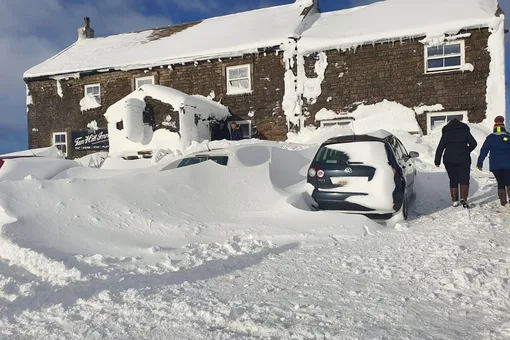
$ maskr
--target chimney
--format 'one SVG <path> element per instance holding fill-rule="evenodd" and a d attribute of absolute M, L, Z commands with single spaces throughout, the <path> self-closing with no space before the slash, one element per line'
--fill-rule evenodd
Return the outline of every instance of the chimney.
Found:
<path fill-rule="evenodd" d="M 78 31 L 78 40 L 83 40 L 87 39 L 94 38 L 94 28 L 93 30 L 90 26 L 90 18 L 88 17 L 84 17 L 84 26 L 79 28 Z"/>

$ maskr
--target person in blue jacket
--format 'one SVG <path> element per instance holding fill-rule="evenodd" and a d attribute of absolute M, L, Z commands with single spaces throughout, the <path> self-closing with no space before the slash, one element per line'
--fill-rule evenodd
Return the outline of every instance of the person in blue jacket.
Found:
<path fill-rule="evenodd" d="M 502 206 L 506 206 L 508 202 L 508 197 L 510 197 L 510 134 L 505 130 L 504 117 L 499 116 L 495 118 L 494 132 L 487 137 L 483 145 L 478 159 L 477 166 L 478 170 L 482 170 L 483 163 L 488 154 L 490 154 L 490 170 L 494 175 L 497 181 L 498 187 L 498 195 Z"/>
<path fill-rule="evenodd" d="M 232 122 L 231 125 L 231 140 L 243 140 L 243 135 L 242 131 L 239 126 L 236 122 Z"/>

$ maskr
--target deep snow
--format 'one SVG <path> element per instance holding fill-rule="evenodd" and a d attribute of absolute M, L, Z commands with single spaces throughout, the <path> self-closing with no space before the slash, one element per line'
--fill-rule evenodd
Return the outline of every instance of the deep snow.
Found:
<path fill-rule="evenodd" d="M 396 132 L 408 149 L 420 152 L 417 198 L 411 210 L 411 220 L 387 229 L 363 217 L 311 211 L 303 180 L 317 146 L 259 141 L 215 142 L 211 146 L 228 146 L 235 158 L 234 166 L 224 167 L 209 162 L 180 169 L 161 170 L 175 159 L 174 155 L 149 168 L 116 170 L 88 169 L 75 178 L 72 172 L 66 172 L 57 180 L 30 179 L 0 183 L 0 223 L 3 227 L 0 242 L 0 339 L 425 339 L 507 339 L 510 335 L 509 310 L 509 236 L 510 214 L 494 209 L 495 193 L 494 182 L 488 173 L 475 171 L 472 185 L 473 209 L 469 211 L 449 207 L 446 173 L 433 167 L 433 151 L 438 135 L 422 137 Z M 475 137 L 482 139 L 486 132 L 473 125 Z M 184 153 L 204 150 L 204 144 L 196 144 Z M 320 142 L 318 132 L 313 142 Z"/>

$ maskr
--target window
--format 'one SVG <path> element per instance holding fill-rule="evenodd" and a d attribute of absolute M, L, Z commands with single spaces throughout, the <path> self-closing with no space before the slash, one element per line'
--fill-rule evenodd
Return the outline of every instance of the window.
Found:
<path fill-rule="evenodd" d="M 394 135 L 389 141 L 389 142 L 391 146 L 394 151 L 395 155 L 398 160 L 404 159 L 409 156 L 407 151 L 400 141 Z"/>
<path fill-rule="evenodd" d="M 465 44 L 463 40 L 459 42 L 443 44 L 438 46 L 425 46 L 425 69 L 426 73 L 431 73 L 452 70 L 458 70 L 465 62 Z"/>
<path fill-rule="evenodd" d="M 155 84 L 155 80 L 154 76 L 145 76 L 147 77 L 143 77 L 135 78 L 135 89 L 137 89 L 141 87 L 142 85 L 151 84 Z"/>
<path fill-rule="evenodd" d="M 341 126 L 349 126 L 351 122 L 351 120 L 341 119 L 337 119 L 335 120 L 324 120 L 320 121 L 320 125 L 321 127 L 325 127 L 336 126 L 336 125 Z"/>
<path fill-rule="evenodd" d="M 56 146 L 59 151 L 65 156 L 67 156 L 67 134 L 64 132 L 59 132 L 57 133 L 53 133 L 53 145 Z"/>
<path fill-rule="evenodd" d="M 231 67 L 227 67 L 226 71 L 227 81 L 227 94 L 239 94 L 250 93 L 252 92 L 251 83 L 251 67 L 248 63 L 248 65 L 244 65 Z"/>
<path fill-rule="evenodd" d="M 210 160 L 220 165 L 226 166 L 228 162 L 228 156 L 219 156 L 197 155 L 197 156 L 189 158 L 184 159 L 179 163 L 178 168 L 184 167 L 196 164 Z"/>
<path fill-rule="evenodd" d="M 238 125 L 243 134 L 243 139 L 251 139 L 252 137 L 252 124 L 250 120 L 247 120 L 243 121 L 232 121 L 228 123 L 228 127 L 231 134 L 232 130 L 231 132 L 231 123 L 236 122 Z"/>
<path fill-rule="evenodd" d="M 441 129 L 445 125 L 454 119 L 457 119 L 463 122 L 467 122 L 467 111 L 463 111 L 459 112 L 443 112 L 429 113 L 427 120 L 427 126 L 428 134 L 436 130 Z"/>
<path fill-rule="evenodd" d="M 98 104 L 102 103 L 101 102 L 100 88 L 100 84 L 93 84 L 89 85 L 85 85 L 85 96 L 91 96 L 95 98 Z"/>

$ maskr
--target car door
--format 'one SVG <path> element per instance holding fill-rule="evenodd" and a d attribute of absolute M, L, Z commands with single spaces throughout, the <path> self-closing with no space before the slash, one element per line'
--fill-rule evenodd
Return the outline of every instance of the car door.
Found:
<path fill-rule="evenodd" d="M 396 143 L 402 155 L 402 163 L 403 163 L 405 167 L 404 169 L 406 178 L 407 188 L 410 189 L 409 193 L 411 193 L 414 185 L 416 170 L 415 166 L 414 161 L 410 156 L 406 149 L 399 139 L 396 137 L 394 137 Z"/>

